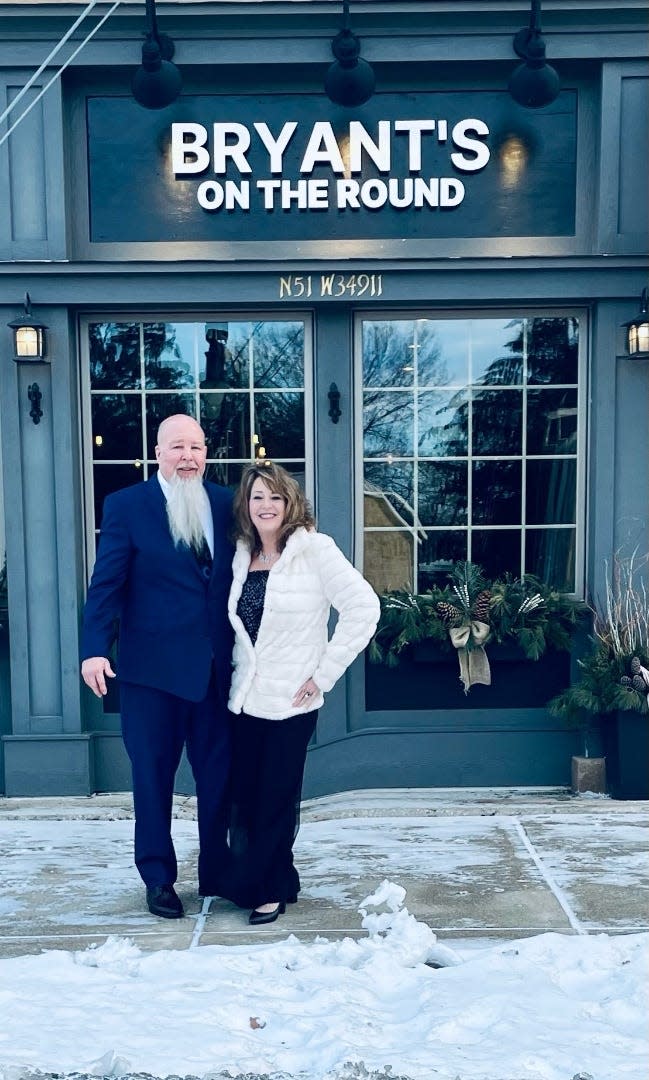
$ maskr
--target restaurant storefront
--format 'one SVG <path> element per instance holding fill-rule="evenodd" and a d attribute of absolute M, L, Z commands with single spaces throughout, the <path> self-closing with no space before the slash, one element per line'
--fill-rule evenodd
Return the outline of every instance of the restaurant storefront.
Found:
<path fill-rule="evenodd" d="M 530 20 L 530 2 L 359 2 L 351 5 L 353 26 L 376 75 L 376 90 L 362 105 L 336 105 L 322 89 L 342 6 L 334 1 L 158 3 L 158 26 L 172 37 L 183 91 L 166 106 L 145 108 L 130 91 L 145 25 L 143 5 L 120 3 L 41 98 L 37 94 L 111 5 L 98 3 L 61 53 L 13 107 L 21 89 L 83 10 L 80 4 L 0 6 L 0 140 L 0 187 L 0 314 L 3 327 L 21 315 L 25 293 L 48 331 L 44 358 L 14 363 L 11 330 L 2 338 L 0 386 L 10 685 L 0 693 L 1 791 L 19 795 L 125 790 L 130 780 L 120 736 L 118 690 L 100 704 L 81 685 L 78 673 L 79 623 L 106 495 L 154 472 L 156 425 L 173 411 L 196 415 L 208 436 L 210 478 L 234 486 L 245 463 L 262 455 L 282 463 L 304 483 L 319 521 L 380 592 L 432 588 L 460 560 L 479 564 L 489 576 L 532 574 L 578 597 L 599 595 L 613 553 L 649 549 L 649 363 L 626 355 L 624 323 L 636 315 L 647 278 L 648 61 L 646 5 L 629 0 L 613 8 L 562 0 L 543 4 L 543 35 L 562 87 L 552 102 L 529 109 L 509 93 L 514 34 Z M 328 698 L 307 763 L 306 795 L 363 787 L 565 785 L 581 738 L 544 708 L 553 679 L 570 680 L 570 657 L 561 669 L 528 679 L 536 691 L 508 692 L 507 678 L 466 695 L 429 662 L 387 670 L 361 657 Z"/>

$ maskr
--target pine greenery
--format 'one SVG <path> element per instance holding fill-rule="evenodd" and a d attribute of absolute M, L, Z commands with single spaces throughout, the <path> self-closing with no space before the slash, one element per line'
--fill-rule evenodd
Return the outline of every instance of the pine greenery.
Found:
<path fill-rule="evenodd" d="M 449 636 L 449 627 L 468 625 L 474 620 L 489 623 L 491 642 L 513 641 L 527 659 L 538 660 L 548 649 L 569 650 L 576 625 L 588 609 L 585 604 L 530 575 L 518 580 L 509 574 L 489 582 L 480 566 L 467 562 L 457 562 L 449 573 L 447 586 L 433 588 L 419 595 L 405 591 L 393 591 L 382 595 L 380 621 L 369 647 L 370 660 L 391 667 L 396 665 L 403 650 L 425 640 L 433 641 L 443 649 L 454 651 Z"/>

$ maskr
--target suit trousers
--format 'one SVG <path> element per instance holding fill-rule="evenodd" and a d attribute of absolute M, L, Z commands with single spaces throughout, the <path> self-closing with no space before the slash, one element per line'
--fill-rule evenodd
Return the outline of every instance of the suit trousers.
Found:
<path fill-rule="evenodd" d="M 154 688 L 128 683 L 120 684 L 122 735 L 132 768 L 135 821 L 135 864 L 146 886 L 173 884 L 177 878 L 177 861 L 171 834 L 174 781 L 184 746 L 193 773 L 196 790 L 199 843 L 198 882 L 201 895 L 211 895 L 214 881 L 218 880 L 227 856 L 227 806 L 226 801 L 231 749 L 231 719 L 213 676 L 205 699 L 196 704 Z"/>

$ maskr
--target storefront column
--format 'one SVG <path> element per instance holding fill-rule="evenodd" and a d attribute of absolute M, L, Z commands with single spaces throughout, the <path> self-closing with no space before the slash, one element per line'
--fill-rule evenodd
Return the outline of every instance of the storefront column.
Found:
<path fill-rule="evenodd" d="M 81 493 L 77 425 L 76 364 L 70 358 L 76 355 L 65 309 L 40 309 L 37 314 L 49 327 L 46 361 L 13 363 L 10 334 L 3 359 L 2 402 L 2 427 L 10 633 L 11 647 L 12 733 L 3 737 L 6 795 L 85 794 L 93 790 L 89 735 L 82 733 L 78 665 L 78 621 L 82 575 L 82 564 L 79 531 Z M 5 321 L 18 313 L 13 310 Z"/>

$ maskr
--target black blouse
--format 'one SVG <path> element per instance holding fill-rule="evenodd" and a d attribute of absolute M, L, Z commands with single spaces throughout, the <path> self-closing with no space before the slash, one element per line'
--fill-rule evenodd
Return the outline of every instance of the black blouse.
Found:
<path fill-rule="evenodd" d="M 237 613 L 241 619 L 248 634 L 253 644 L 256 642 L 263 613 L 269 569 L 249 572 L 243 586 L 240 598 L 237 607 Z"/>

